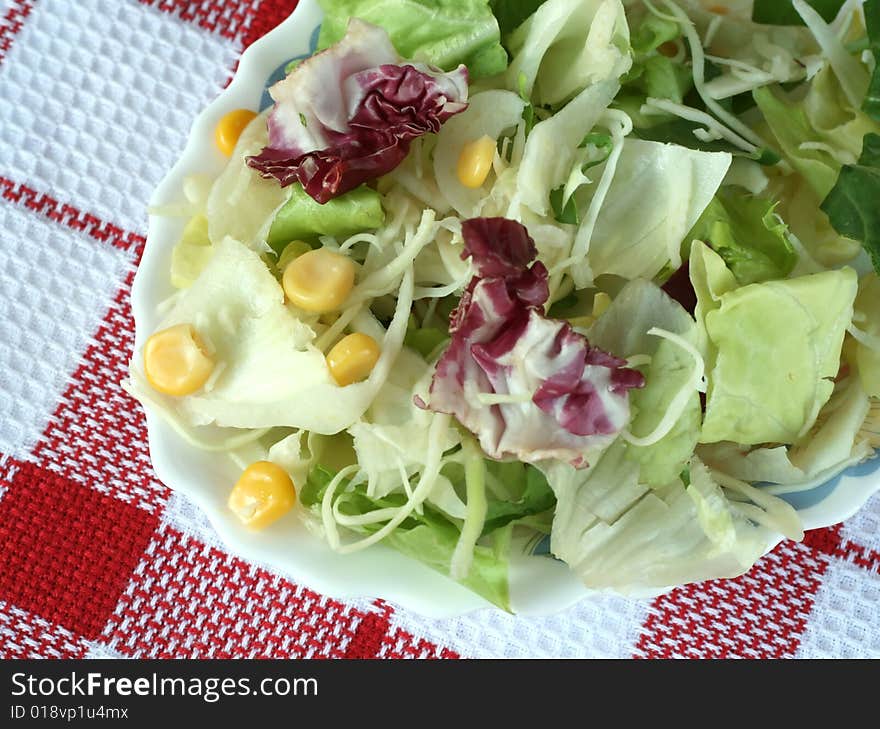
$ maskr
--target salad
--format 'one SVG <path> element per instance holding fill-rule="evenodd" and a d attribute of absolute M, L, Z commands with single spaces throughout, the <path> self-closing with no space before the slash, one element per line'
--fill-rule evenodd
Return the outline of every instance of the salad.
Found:
<path fill-rule="evenodd" d="M 169 261 L 175 294 L 162 305 L 162 321 L 132 362 L 127 389 L 192 444 L 234 461 L 242 476 L 227 488 L 229 508 L 251 529 L 312 529 L 341 554 L 384 544 L 447 575 L 502 608 L 509 609 L 508 563 L 514 552 L 543 553 L 563 562 L 590 588 L 632 592 L 742 574 L 780 537 L 803 538 L 799 515 L 780 495 L 811 489 L 876 454 L 880 433 L 880 0 L 319 0 L 325 15 L 315 55 L 291 61 L 264 111 L 236 110 L 219 121 L 216 142 L 230 159 L 217 178 L 189 177 L 183 202 L 150 212 L 188 218 Z"/>

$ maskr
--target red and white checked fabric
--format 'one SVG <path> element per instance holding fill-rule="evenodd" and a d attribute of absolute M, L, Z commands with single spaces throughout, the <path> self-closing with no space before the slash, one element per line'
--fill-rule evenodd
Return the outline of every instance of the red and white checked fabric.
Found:
<path fill-rule="evenodd" d="M 242 50 L 288 15 L 297 0 L 0 0 L 0 656 L 5 657 L 580 657 L 879 657 L 880 649 L 880 497 L 845 525 L 810 533 L 803 544 L 784 543 L 741 579 L 682 588 L 650 602 L 610 597 L 587 599 L 558 615 L 523 619 L 488 609 L 448 620 L 427 619 L 381 601 L 336 601 L 227 552 L 198 509 L 160 483 L 151 469 L 142 412 L 119 388 L 134 343 L 128 293 L 144 243 L 148 195 L 183 148 L 192 118 L 227 84 Z"/>

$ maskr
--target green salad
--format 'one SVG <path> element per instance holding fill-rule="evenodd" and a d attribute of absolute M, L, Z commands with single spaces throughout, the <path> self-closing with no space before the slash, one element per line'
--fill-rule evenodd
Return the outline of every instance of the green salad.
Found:
<path fill-rule="evenodd" d="M 218 122 L 217 143 L 230 159 L 218 178 L 188 178 L 182 203 L 151 212 L 188 218 L 169 260 L 175 294 L 161 306 L 161 322 L 132 363 L 129 390 L 192 445 L 231 459 L 242 472 L 237 484 L 222 484 L 234 513 L 251 529 L 312 529 L 336 552 L 351 553 L 382 543 L 454 579 L 498 606 L 510 610 L 508 563 L 512 554 L 542 552 L 565 563 L 589 588 L 631 593 L 744 573 L 778 537 L 802 538 L 799 514 L 780 496 L 813 488 L 873 456 L 880 440 L 880 0 L 319 0 L 325 14 L 316 54 L 290 63 L 264 111 L 235 110 Z"/>

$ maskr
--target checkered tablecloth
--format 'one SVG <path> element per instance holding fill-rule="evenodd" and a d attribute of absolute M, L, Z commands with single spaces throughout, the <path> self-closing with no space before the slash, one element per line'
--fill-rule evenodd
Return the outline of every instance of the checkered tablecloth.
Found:
<path fill-rule="evenodd" d="M 558 615 L 522 619 L 491 610 L 435 621 L 378 600 L 339 601 L 316 593 L 263 565 L 250 563 L 228 552 L 196 507 L 158 481 L 150 466 L 143 413 L 120 389 L 134 341 L 128 294 L 144 243 L 147 199 L 182 149 L 193 117 L 227 84 L 242 50 L 292 12 L 296 0 L 0 0 L 0 656 L 7 658 L 107 656 L 156 657 L 821 657 L 880 657 L 880 497 L 844 525 L 808 534 L 804 544 L 784 543 L 741 579 L 681 588 L 651 602 L 610 597 L 587 599 Z"/>

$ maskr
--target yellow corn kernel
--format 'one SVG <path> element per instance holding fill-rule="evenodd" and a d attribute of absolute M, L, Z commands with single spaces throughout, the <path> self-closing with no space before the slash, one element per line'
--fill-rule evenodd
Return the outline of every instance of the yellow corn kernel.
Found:
<path fill-rule="evenodd" d="M 295 258 L 284 270 L 282 284 L 285 293 L 290 301 L 300 308 L 313 313 L 326 313 L 339 309 L 348 297 L 354 285 L 355 267 L 351 259 L 341 254 L 323 248 L 309 251 Z"/>
<path fill-rule="evenodd" d="M 221 118 L 215 129 L 215 141 L 220 150 L 227 156 L 231 156 L 241 134 L 251 121 L 257 116 L 255 112 L 247 109 L 238 109 L 228 113 Z"/>
<path fill-rule="evenodd" d="M 342 339 L 331 349 L 326 358 L 331 374 L 338 385 L 345 386 L 367 378 L 380 357 L 380 347 L 372 337 L 362 333 L 352 333 Z"/>
<path fill-rule="evenodd" d="M 184 396 L 194 393 L 206 383 L 214 368 L 214 361 L 206 351 L 205 346 L 191 324 L 179 324 L 153 334 L 147 341 L 143 352 L 145 373 L 148 381 L 155 389 L 165 394 L 175 396 Z"/>
<path fill-rule="evenodd" d="M 257 461 L 246 468 L 234 486 L 229 496 L 228 506 L 247 527 L 255 529 L 262 529 L 288 513 L 294 506 L 296 498 L 296 490 L 292 480 L 286 471 L 279 466 L 269 461 Z"/>
<path fill-rule="evenodd" d="M 457 176 L 463 186 L 473 189 L 481 187 L 485 181 L 492 167 L 496 150 L 496 140 L 484 134 L 484 136 L 465 145 L 460 153 L 457 166 Z"/>
<path fill-rule="evenodd" d="M 596 318 L 599 318 L 610 307 L 612 300 L 608 294 L 603 292 L 599 292 L 594 295 L 592 315 Z"/>

